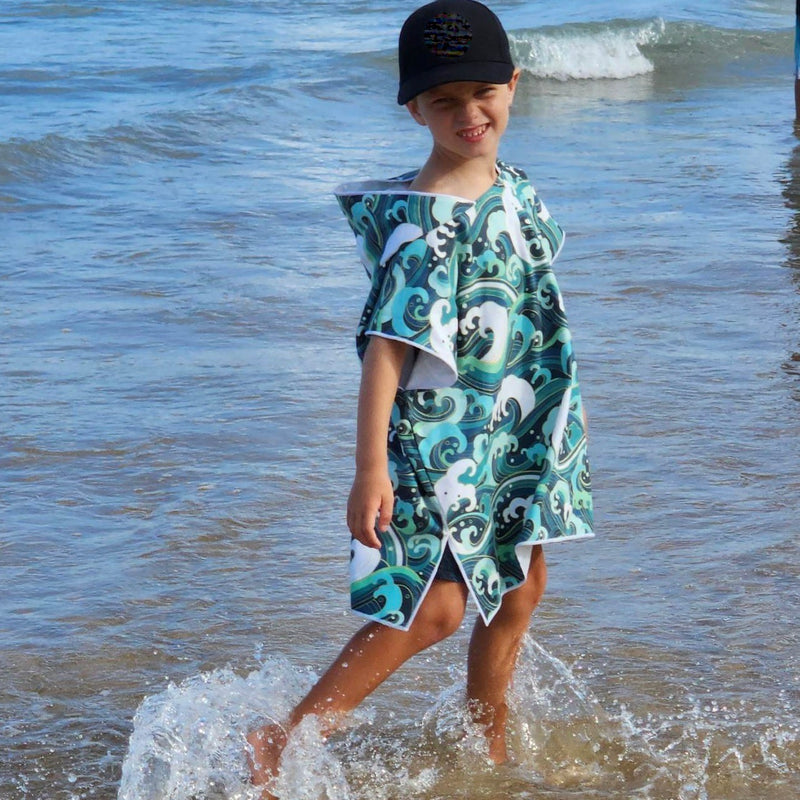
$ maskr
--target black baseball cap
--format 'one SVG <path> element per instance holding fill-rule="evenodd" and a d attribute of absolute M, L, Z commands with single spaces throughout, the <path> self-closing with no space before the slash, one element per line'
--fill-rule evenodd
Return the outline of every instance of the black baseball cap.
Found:
<path fill-rule="evenodd" d="M 511 58 L 508 38 L 497 16 L 488 8 L 476 0 L 435 0 L 414 11 L 405 22 L 400 32 L 398 56 L 400 78 L 397 102 L 402 106 L 421 93 L 438 85 L 458 81 L 475 81 L 500 84 L 509 83 L 514 71 L 514 65 Z"/>

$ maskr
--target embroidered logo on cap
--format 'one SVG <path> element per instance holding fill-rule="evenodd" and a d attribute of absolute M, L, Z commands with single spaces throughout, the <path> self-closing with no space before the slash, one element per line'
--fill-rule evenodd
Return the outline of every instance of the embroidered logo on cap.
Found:
<path fill-rule="evenodd" d="M 458 14 L 445 12 L 430 19 L 425 28 L 424 35 L 424 43 L 432 54 L 439 57 L 456 58 L 463 56 L 469 48 L 472 38 L 472 31 L 469 22 Z"/>

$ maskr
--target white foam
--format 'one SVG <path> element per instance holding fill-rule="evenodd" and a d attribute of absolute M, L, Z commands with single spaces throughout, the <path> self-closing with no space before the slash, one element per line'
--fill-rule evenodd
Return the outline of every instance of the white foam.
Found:
<path fill-rule="evenodd" d="M 549 31 L 545 30 L 514 34 L 510 36 L 518 65 L 534 76 L 564 81 L 578 79 L 625 79 L 654 72 L 654 64 L 642 53 L 641 46 L 654 42 L 664 33 L 665 25 L 661 19 L 638 25 L 618 27 L 606 25 L 601 27 L 567 26 Z"/>
<path fill-rule="evenodd" d="M 792 706 L 764 714 L 744 705 L 725 705 L 713 698 L 673 698 L 668 709 L 653 707 L 645 714 L 635 714 L 622 705 L 608 706 L 593 693 L 592 684 L 529 636 L 525 636 L 509 697 L 509 741 L 514 763 L 501 771 L 488 762 L 484 733 L 470 721 L 464 702 L 466 689 L 463 662 L 439 671 L 436 683 L 411 697 L 395 698 L 381 714 L 371 698 L 348 721 L 346 727 L 326 741 L 312 718 L 304 720 L 289 740 L 273 790 L 284 800 L 395 800 L 400 796 L 409 798 L 539 796 L 538 790 L 580 790 L 582 797 L 616 798 L 622 795 L 649 800 L 700 800 L 713 794 L 707 787 L 741 784 L 740 797 L 753 797 L 765 781 L 790 785 L 800 766 L 800 728 L 791 713 Z M 311 671 L 298 669 L 283 659 L 269 658 L 260 669 L 243 678 L 229 669 L 198 675 L 145 699 L 136 715 L 117 800 L 256 800 L 259 792 L 248 783 L 244 733 L 265 719 L 282 720 L 315 679 Z"/>
<path fill-rule="evenodd" d="M 281 721 L 314 680 L 313 674 L 297 670 L 280 659 L 268 659 L 258 672 L 242 677 L 227 668 L 191 677 L 179 685 L 171 684 L 164 691 L 146 698 L 137 711 L 126 757 L 123 765 L 118 800 L 188 800 L 193 797 L 220 798 L 227 800 L 255 800 L 259 793 L 249 784 L 245 751 L 245 734 L 264 719 Z"/>

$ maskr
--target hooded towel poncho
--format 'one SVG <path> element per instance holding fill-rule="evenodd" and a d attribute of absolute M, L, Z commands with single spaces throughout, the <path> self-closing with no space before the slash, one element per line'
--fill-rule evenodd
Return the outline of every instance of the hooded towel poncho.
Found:
<path fill-rule="evenodd" d="M 503 594 L 524 582 L 534 544 L 592 536 L 592 508 L 582 407 L 571 338 L 561 297 L 551 266 L 565 237 L 521 171 L 498 162 L 498 176 L 492 187 L 475 201 L 407 190 L 415 173 L 384 181 L 341 187 L 336 195 L 353 231 L 371 286 L 357 332 L 357 351 L 362 358 L 370 335 L 399 339 L 411 345 L 392 412 L 388 438 L 389 465 L 396 501 L 390 530 L 377 533 L 382 543 L 380 552 L 353 540 L 351 558 L 351 605 L 356 612 L 394 627 L 408 629 L 448 545 L 487 624 L 500 607 Z"/>

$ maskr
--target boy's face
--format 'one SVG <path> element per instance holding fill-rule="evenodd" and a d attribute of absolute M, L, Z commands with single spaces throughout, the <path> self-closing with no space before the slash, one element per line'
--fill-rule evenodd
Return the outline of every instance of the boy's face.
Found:
<path fill-rule="evenodd" d="M 496 157 L 500 139 L 507 126 L 514 94 L 520 71 L 516 69 L 509 84 L 496 84 L 477 82 L 454 82 L 435 87 L 419 95 L 408 102 L 407 107 L 413 118 L 420 124 L 430 129 L 435 147 L 461 159 Z"/>

